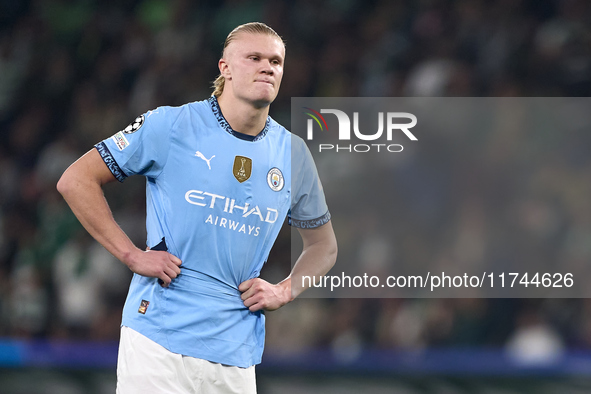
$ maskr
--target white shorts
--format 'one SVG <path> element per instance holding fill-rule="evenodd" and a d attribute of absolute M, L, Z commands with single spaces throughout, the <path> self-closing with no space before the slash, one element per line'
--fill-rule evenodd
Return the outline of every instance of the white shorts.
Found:
<path fill-rule="evenodd" d="M 117 374 L 117 394 L 163 394 L 168 393 L 173 394 L 256 394 L 255 367 L 243 368 L 215 363 L 205 360 L 173 353 L 129 327 L 122 326 L 118 357 Z"/>

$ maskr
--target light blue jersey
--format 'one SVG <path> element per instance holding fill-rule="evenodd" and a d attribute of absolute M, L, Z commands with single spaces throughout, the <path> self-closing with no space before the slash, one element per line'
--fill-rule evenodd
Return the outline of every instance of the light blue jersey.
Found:
<path fill-rule="evenodd" d="M 291 210 L 291 224 L 298 227 L 317 227 L 329 222 L 330 216 L 312 158 L 303 141 L 289 132 L 269 117 L 264 130 L 250 142 L 237 137 L 243 136 L 233 131 L 222 115 L 215 96 L 207 100 L 176 107 L 161 107 L 143 114 L 125 129 L 95 146 L 114 176 L 120 181 L 133 174 L 143 174 L 147 180 L 147 245 L 151 247 L 166 245 L 168 251 L 182 260 L 181 273 L 167 288 L 160 286 L 157 279 L 134 274 L 124 309 L 122 324 L 139 332 L 173 352 L 224 364 L 245 367 L 260 363 L 264 344 L 264 313 L 250 311 L 243 304 L 237 287 L 244 281 L 258 276 L 287 214 Z M 296 172 L 292 181 L 292 165 L 305 170 Z"/>

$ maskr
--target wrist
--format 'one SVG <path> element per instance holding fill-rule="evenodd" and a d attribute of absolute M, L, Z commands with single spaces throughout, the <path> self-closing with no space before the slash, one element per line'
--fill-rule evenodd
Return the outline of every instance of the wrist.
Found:
<path fill-rule="evenodd" d="M 132 271 L 135 272 L 135 268 L 140 260 L 142 251 L 136 247 L 135 247 L 123 252 L 120 260 Z"/>
<path fill-rule="evenodd" d="M 283 300 L 284 304 L 286 304 L 294 300 L 296 298 L 292 296 L 291 282 L 291 278 L 287 278 L 278 284 L 278 286 L 280 286 L 283 296 Z"/>

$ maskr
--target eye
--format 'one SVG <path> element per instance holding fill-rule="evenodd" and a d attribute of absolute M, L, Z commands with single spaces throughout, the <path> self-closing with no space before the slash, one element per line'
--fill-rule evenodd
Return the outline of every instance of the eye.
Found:
<path fill-rule="evenodd" d="M 271 62 L 275 65 L 280 65 L 281 64 L 279 60 L 274 60 Z"/>
<path fill-rule="evenodd" d="M 258 61 L 259 59 L 259 57 L 257 56 L 250 56 L 249 59 L 251 60 Z"/>

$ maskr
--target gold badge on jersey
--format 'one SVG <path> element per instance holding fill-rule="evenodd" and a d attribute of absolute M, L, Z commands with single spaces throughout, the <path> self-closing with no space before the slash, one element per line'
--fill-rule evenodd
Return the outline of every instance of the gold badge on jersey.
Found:
<path fill-rule="evenodd" d="M 242 183 L 250 178 L 252 169 L 252 159 L 242 156 L 236 156 L 233 167 L 233 173 L 236 179 L 241 183 Z"/>

